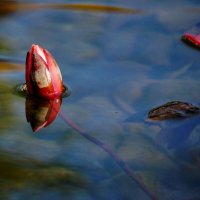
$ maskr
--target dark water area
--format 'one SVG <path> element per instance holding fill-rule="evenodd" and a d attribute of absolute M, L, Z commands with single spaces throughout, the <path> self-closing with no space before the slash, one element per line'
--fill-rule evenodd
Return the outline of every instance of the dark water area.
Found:
<path fill-rule="evenodd" d="M 199 0 L 158 1 L 154 0 L 108 1 L 61 1 L 57 2 L 52 0 L 12 1 L 3 0 L 0 4 L 0 125 L 0 199 L 30 199 L 59 200 L 67 199 L 80 200 L 159 200 L 195 200 L 200 199 L 200 125 L 199 114 L 184 120 L 159 121 L 155 122 L 147 120 L 148 111 L 154 107 L 173 100 L 189 102 L 199 106 L 200 102 L 199 86 L 200 82 L 200 51 L 187 45 L 181 41 L 181 37 L 184 32 L 199 22 L 200 4 Z M 25 83 L 25 62 L 26 54 L 33 43 L 41 45 L 50 51 L 56 59 L 62 73 L 64 83 L 70 88 L 71 94 L 60 101 L 52 102 L 33 102 L 16 93 L 16 85 Z M 37 132 L 33 132 L 28 119 L 38 120 L 36 124 L 44 120 L 47 112 L 51 112 L 56 103 L 58 110 L 57 116 L 49 126 L 42 128 Z"/>

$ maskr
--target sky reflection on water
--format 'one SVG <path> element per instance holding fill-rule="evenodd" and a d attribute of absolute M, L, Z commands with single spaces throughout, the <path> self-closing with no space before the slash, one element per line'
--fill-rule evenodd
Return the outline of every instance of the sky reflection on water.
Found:
<path fill-rule="evenodd" d="M 13 10 L 1 16 L 0 21 L 0 56 L 0 111 L 2 118 L 0 125 L 0 163 L 5 174 L 1 174 L 1 196 L 6 199 L 72 199 L 88 200 L 92 199 L 139 200 L 154 199 L 147 191 L 152 191 L 156 199 L 168 200 L 175 199 L 179 200 L 198 199 L 200 195 L 199 161 L 200 157 L 199 148 L 200 136 L 198 115 L 187 122 L 181 121 L 172 123 L 166 122 L 148 123 L 146 119 L 148 111 L 152 108 L 169 101 L 178 100 L 200 104 L 199 86 L 200 82 L 199 75 L 200 52 L 185 45 L 180 39 L 182 33 L 189 28 L 199 22 L 199 13 L 188 10 L 200 7 L 198 2 L 185 0 L 161 2 L 156 1 L 124 1 L 106 1 L 96 2 L 124 8 L 131 8 L 143 11 L 140 13 L 92 12 L 84 10 L 50 9 L 41 9 L 25 12 Z M 25 98 L 19 96 L 12 90 L 16 85 L 24 82 L 24 68 L 25 56 L 32 43 L 37 43 L 48 49 L 55 57 L 61 70 L 65 84 L 69 85 L 72 92 L 70 96 L 62 100 L 61 112 L 68 117 L 91 137 L 105 145 L 111 152 L 103 151 L 103 148 L 79 134 L 75 128 L 70 126 L 59 115 L 52 124 L 34 134 L 26 121 L 25 110 Z M 114 152 L 126 164 L 143 185 L 138 185 L 120 165 L 112 155 Z M 54 1 L 42 1 L 47 4 Z"/>

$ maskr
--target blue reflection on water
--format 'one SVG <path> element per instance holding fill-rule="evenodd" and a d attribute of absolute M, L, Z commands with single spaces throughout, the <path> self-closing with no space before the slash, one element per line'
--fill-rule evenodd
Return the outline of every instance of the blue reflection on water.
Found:
<path fill-rule="evenodd" d="M 178 122 L 150 123 L 145 122 L 147 111 L 155 106 L 171 100 L 179 100 L 191 102 L 200 102 L 199 89 L 199 67 L 200 59 L 198 51 L 187 46 L 180 41 L 181 34 L 188 28 L 198 22 L 199 18 L 198 12 L 185 11 L 186 7 L 195 9 L 198 5 L 196 1 L 185 1 L 178 2 L 129 1 L 126 5 L 143 10 L 141 14 L 100 13 L 81 11 L 75 12 L 67 10 L 35 10 L 31 12 L 16 12 L 1 18 L 0 24 L 4 27 L 0 31 L 1 47 L 6 44 L 9 48 L 0 48 L 1 57 L 10 56 L 11 62 L 16 57 L 25 61 L 26 52 L 32 43 L 37 43 L 48 49 L 55 57 L 62 71 L 64 82 L 69 85 L 72 90 L 71 96 L 63 100 L 61 111 L 68 116 L 83 130 L 87 133 L 89 138 L 83 137 L 75 128 L 70 126 L 59 117 L 48 127 L 43 129 L 37 134 L 33 134 L 28 124 L 26 123 L 23 98 L 2 92 L 0 96 L 0 101 L 7 105 L 0 109 L 8 119 L 14 117 L 7 126 L 0 125 L 0 147 L 2 158 L 8 160 L 0 162 L 6 163 L 8 175 L 2 178 L 3 195 L 8 199 L 17 198 L 68 199 L 153 199 L 141 186 L 131 179 L 116 160 L 116 154 L 141 181 L 158 199 L 168 200 L 175 199 L 198 199 L 200 195 L 199 191 L 199 116 Z M 79 185 L 80 179 L 72 178 L 74 182 L 61 182 L 58 175 L 53 176 L 54 171 L 48 171 L 49 177 L 41 181 L 42 187 L 38 186 L 41 164 L 50 167 L 59 165 L 72 171 L 80 176 L 83 183 Z M 13 85 L 24 82 L 24 70 L 17 73 L 11 72 L 1 73 L 1 82 Z M 19 162 L 24 177 L 28 176 L 30 180 L 16 178 L 9 169 L 10 164 L 19 167 Z M 10 194 L 10 189 L 6 183 L 6 177 L 11 177 L 9 182 L 14 192 Z M 58 184 L 51 188 L 47 185 L 51 182 L 51 177 Z M 38 178 L 34 179 L 28 174 L 29 170 Z M 91 142 L 90 138 L 94 138 L 96 142 Z M 118 0 L 119 5 L 125 4 Z M 110 151 L 104 151 L 106 146 Z M 19 187 L 14 182 L 18 182 Z M 5 87 L 2 83 L 1 88 Z"/>

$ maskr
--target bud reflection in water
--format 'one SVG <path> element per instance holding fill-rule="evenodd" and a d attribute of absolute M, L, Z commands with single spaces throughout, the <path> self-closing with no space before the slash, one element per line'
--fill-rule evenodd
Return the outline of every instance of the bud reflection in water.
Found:
<path fill-rule="evenodd" d="M 27 96 L 25 105 L 27 122 L 29 122 L 31 126 L 33 131 L 36 132 L 40 130 L 41 128 L 46 127 L 52 123 L 54 121 L 58 114 L 59 113 L 62 102 L 62 100 L 61 98 L 46 100 L 48 99 L 43 99 L 35 98 L 28 96 Z"/>

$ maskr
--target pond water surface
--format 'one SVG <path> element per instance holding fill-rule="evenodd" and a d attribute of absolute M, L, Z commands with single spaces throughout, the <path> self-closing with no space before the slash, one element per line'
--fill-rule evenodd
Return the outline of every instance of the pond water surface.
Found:
<path fill-rule="evenodd" d="M 200 83 L 200 51 L 185 45 L 180 39 L 184 32 L 199 22 L 200 4 L 198 0 L 159 1 L 155 0 L 129 0 L 73 1 L 61 0 L 57 2 L 52 0 L 12 1 L 3 0 L 0 4 L 0 125 L 0 193 L 1 199 L 11 200 L 26 199 L 61 200 L 65 199 L 82 200 L 179 200 L 200 200 L 200 124 L 198 115 L 184 120 L 152 122 L 146 120 L 148 111 L 154 107 L 173 100 L 185 101 L 199 105 L 200 101 L 199 87 Z M 57 101 L 60 111 L 56 119 L 48 126 L 34 133 L 27 119 L 35 120 L 32 126 L 44 120 L 47 112 L 51 107 L 52 103 L 29 103 L 28 99 L 17 94 L 15 90 L 16 85 L 24 83 L 26 53 L 33 43 L 41 45 L 50 51 L 57 61 L 62 72 L 64 83 L 70 87 L 71 96 L 62 99 L 62 103 Z"/>

